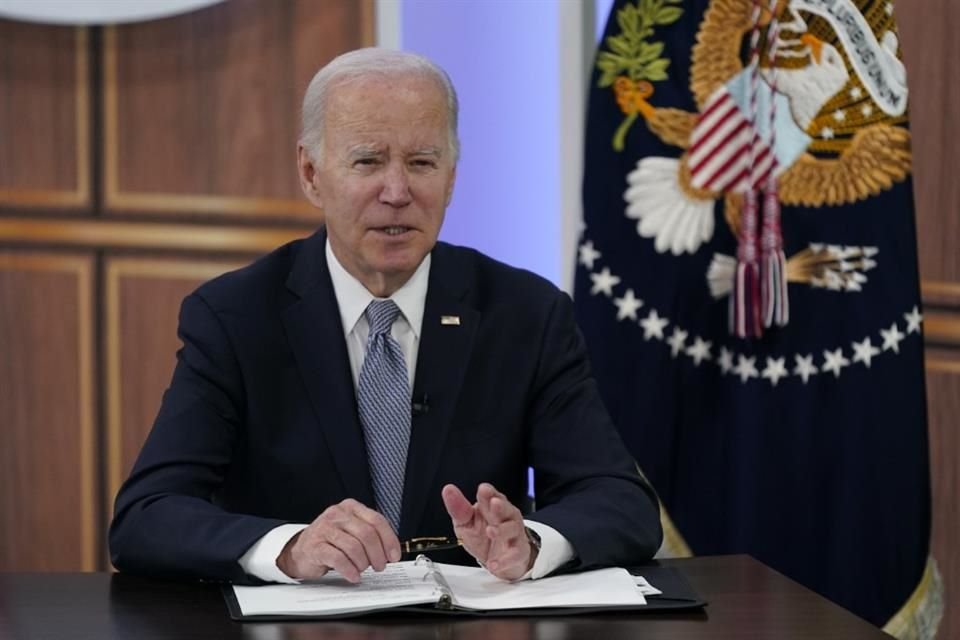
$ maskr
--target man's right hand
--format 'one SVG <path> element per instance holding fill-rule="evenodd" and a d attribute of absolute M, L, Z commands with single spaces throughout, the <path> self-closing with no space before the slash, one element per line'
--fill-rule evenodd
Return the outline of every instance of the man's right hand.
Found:
<path fill-rule="evenodd" d="M 290 540 L 285 546 L 276 561 L 278 568 L 293 579 L 310 579 L 322 576 L 332 569 L 338 571 L 348 582 L 359 583 L 361 572 L 370 567 L 382 572 L 388 562 L 400 561 L 401 551 L 399 540 L 386 519 L 379 513 L 352 499 L 347 499 L 328 508 L 309 525 Z"/>

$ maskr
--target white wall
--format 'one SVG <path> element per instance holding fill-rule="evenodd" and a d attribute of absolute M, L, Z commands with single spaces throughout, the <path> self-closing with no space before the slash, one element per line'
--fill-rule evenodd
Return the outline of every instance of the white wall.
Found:
<path fill-rule="evenodd" d="M 592 60 L 596 25 L 593 1 L 561 0 L 378 0 L 378 38 L 382 46 L 399 47 L 428 56 L 447 70 L 458 90 L 461 102 L 460 130 L 462 150 L 457 186 L 440 238 L 450 242 L 472 246 L 500 260 L 535 271 L 567 290 L 571 291 L 576 240 L 581 214 L 582 144 L 587 73 Z"/>

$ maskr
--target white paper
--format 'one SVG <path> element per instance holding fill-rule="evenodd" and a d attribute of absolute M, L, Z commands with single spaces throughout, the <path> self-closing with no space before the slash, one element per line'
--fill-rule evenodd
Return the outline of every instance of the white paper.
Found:
<path fill-rule="evenodd" d="M 658 589 L 651 584 L 642 576 L 633 576 L 636 586 L 644 596 L 655 595 L 661 595 L 662 591 Z"/>
<path fill-rule="evenodd" d="M 642 606 L 646 600 L 631 575 L 625 569 L 613 568 L 514 582 L 500 580 L 482 568 L 435 563 L 419 564 L 412 562 L 389 563 L 385 572 L 364 571 L 360 584 L 351 584 L 333 571 L 320 579 L 296 585 L 234 586 L 233 590 L 244 615 L 331 615 L 355 613 L 420 604 L 436 604 L 447 594 L 456 608 L 482 610 L 537 608 Z"/>
<path fill-rule="evenodd" d="M 416 566 L 413 561 L 388 564 L 386 569 L 379 573 L 369 569 L 363 572 L 359 584 L 351 584 L 334 571 L 319 579 L 294 585 L 235 586 L 233 588 L 243 615 L 330 615 L 375 610 L 394 607 L 438 602 L 444 593 L 429 574 L 428 568 Z"/>
<path fill-rule="evenodd" d="M 436 563 L 434 567 L 443 577 L 449 589 L 454 605 L 463 608 L 483 610 L 558 607 L 597 607 L 646 605 L 646 600 L 637 588 L 631 575 L 623 568 L 612 568 L 513 582 L 505 582 L 495 577 L 484 569 Z"/>

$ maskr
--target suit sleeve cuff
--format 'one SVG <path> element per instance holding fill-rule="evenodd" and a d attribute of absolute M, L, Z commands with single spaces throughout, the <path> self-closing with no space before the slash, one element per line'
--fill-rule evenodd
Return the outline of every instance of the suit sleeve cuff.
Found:
<path fill-rule="evenodd" d="M 305 529 L 307 525 L 301 524 L 285 524 L 277 527 L 268 532 L 249 548 L 239 560 L 240 566 L 247 574 L 268 582 L 292 584 L 298 584 L 299 581 L 288 576 L 278 568 L 276 561 L 286 545 L 296 534 Z"/>
<path fill-rule="evenodd" d="M 564 536 L 548 525 L 536 521 L 524 520 L 524 525 L 533 531 L 540 537 L 541 545 L 538 555 L 531 569 L 518 580 L 538 579 L 548 575 L 574 558 L 575 553 L 571 544 Z"/>

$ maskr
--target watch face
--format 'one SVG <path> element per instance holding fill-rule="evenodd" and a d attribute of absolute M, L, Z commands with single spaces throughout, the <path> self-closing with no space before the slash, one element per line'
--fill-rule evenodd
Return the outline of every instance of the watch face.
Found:
<path fill-rule="evenodd" d="M 528 539 L 533 546 L 538 550 L 541 548 L 541 539 L 539 535 L 534 531 L 528 527 L 525 527 L 525 531 Z"/>

